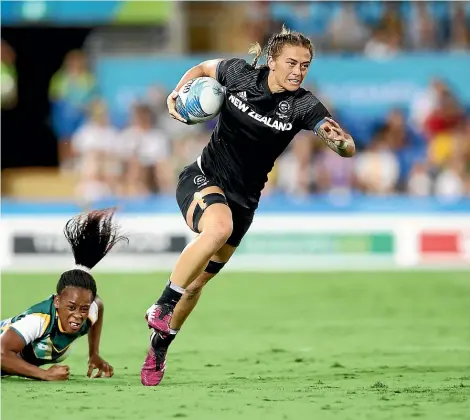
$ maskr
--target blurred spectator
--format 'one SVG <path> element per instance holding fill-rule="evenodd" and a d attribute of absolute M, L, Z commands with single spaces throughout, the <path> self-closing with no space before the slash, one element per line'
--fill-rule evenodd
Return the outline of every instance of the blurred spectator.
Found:
<path fill-rule="evenodd" d="M 355 158 L 355 170 L 359 186 L 366 193 L 383 195 L 384 194 L 390 194 L 394 192 L 396 184 L 399 178 L 399 163 L 395 155 L 392 150 L 389 137 L 386 128 L 380 128 L 376 134 L 369 147 L 363 152 L 358 153 Z"/>
<path fill-rule="evenodd" d="M 340 9 L 333 18 L 328 29 L 328 31 L 331 41 L 332 48 L 343 51 L 353 51 L 361 49 L 369 33 L 367 28 L 358 18 L 355 6 L 355 2 L 342 2 L 340 8 Z"/>
<path fill-rule="evenodd" d="M 465 13 L 465 2 L 452 2 L 452 15 L 450 29 L 450 40 L 448 48 L 453 51 L 468 51 L 470 44 L 470 30 L 469 19 Z"/>
<path fill-rule="evenodd" d="M 430 113 L 424 122 L 425 132 L 430 138 L 442 132 L 452 130 L 464 120 L 464 111 L 456 98 L 452 93 L 445 91 L 439 95 L 436 108 Z"/>
<path fill-rule="evenodd" d="M 466 16 L 465 11 L 465 3 L 461 2 L 456 2 L 452 4 L 453 13 L 452 14 L 451 33 L 450 38 L 449 49 L 455 51 L 468 51 L 470 46 L 470 16 Z"/>
<path fill-rule="evenodd" d="M 403 31 L 403 24 L 404 26 L 403 18 L 400 11 L 401 2 L 393 1 L 388 2 L 384 2 L 385 10 L 383 15 L 379 22 L 378 26 L 384 29 L 387 33 L 391 34 L 395 34 L 402 35 Z"/>
<path fill-rule="evenodd" d="M 313 186 L 314 177 L 313 168 L 311 164 L 312 158 L 312 150 L 314 137 L 312 133 L 306 132 L 302 132 L 295 137 L 287 151 L 280 157 L 275 171 L 276 179 L 275 177 L 276 187 L 281 191 L 293 195 L 306 195 L 310 193 Z"/>
<path fill-rule="evenodd" d="M 407 187 L 406 191 L 413 196 L 422 196 L 420 197 L 428 196 L 432 194 L 432 180 L 428 166 L 423 162 L 417 162 L 413 167 L 410 172 L 407 183 Z"/>
<path fill-rule="evenodd" d="M 149 107 L 152 112 L 155 120 L 158 124 L 160 117 L 169 117 L 168 110 L 166 103 L 167 98 L 169 93 L 162 87 L 158 85 L 151 85 L 148 89 L 144 100 L 142 101 Z"/>
<path fill-rule="evenodd" d="M 428 156 L 428 163 L 423 166 L 427 173 L 420 171 L 418 178 L 417 173 L 419 168 L 412 173 L 408 184 L 411 193 L 416 189 L 416 185 L 423 185 L 427 176 L 426 189 L 430 190 L 427 194 L 434 194 L 437 196 L 449 199 L 457 198 L 466 195 L 470 195 L 470 123 L 468 119 L 456 125 L 450 129 L 440 132 L 429 141 Z"/>
<path fill-rule="evenodd" d="M 467 163 L 467 172 L 470 172 L 470 116 L 467 115 L 466 119 L 462 123 L 462 124 L 456 127 L 454 131 L 455 143 L 456 150 L 464 156 Z"/>
<path fill-rule="evenodd" d="M 443 169 L 437 176 L 435 183 L 435 196 L 443 198 L 452 199 L 459 198 L 465 195 L 465 190 L 466 186 L 465 179 L 466 172 L 465 163 L 463 156 L 459 154 L 455 154 L 451 160 L 447 163 Z"/>
<path fill-rule="evenodd" d="M 322 147 L 321 151 L 315 156 L 314 167 L 314 174 L 315 178 L 316 192 L 321 193 L 329 192 L 335 194 L 347 194 L 353 191 L 356 183 L 355 178 L 354 167 L 355 163 L 353 159 L 345 159 L 341 157 L 327 148 Z"/>
<path fill-rule="evenodd" d="M 264 45 L 266 45 L 269 35 L 279 31 L 280 27 L 284 24 L 289 28 L 303 33 L 307 36 L 313 38 L 316 49 L 323 48 L 323 44 L 327 41 L 327 29 L 331 18 L 335 13 L 331 5 L 326 2 L 315 2 L 293 1 L 291 2 L 271 2 L 269 8 L 271 17 L 265 27 Z"/>
<path fill-rule="evenodd" d="M 16 55 L 14 51 L 6 41 L 1 40 L 1 84 L 0 82 L 1 90 L 1 105 L 2 109 L 11 109 L 16 106 L 17 98 L 17 78 L 15 65 Z"/>
<path fill-rule="evenodd" d="M 438 28 L 437 23 L 430 14 L 428 2 L 420 1 L 412 1 L 412 12 L 410 15 L 406 29 L 408 41 L 411 48 L 417 50 L 428 50 L 435 49 L 437 45 Z"/>
<path fill-rule="evenodd" d="M 417 133 L 413 128 L 407 125 L 405 115 L 403 111 L 399 109 L 392 109 L 387 116 L 384 123 L 383 128 L 390 146 L 398 160 L 400 172 L 399 171 L 398 189 L 406 188 L 406 179 L 409 175 L 411 169 L 416 162 L 421 160 L 425 154 L 425 139 Z"/>
<path fill-rule="evenodd" d="M 188 131 L 188 135 L 186 138 L 180 137 L 173 137 L 172 142 L 173 152 L 171 156 L 171 165 L 173 172 L 174 179 L 177 179 L 179 174 L 183 168 L 191 162 L 195 161 L 203 149 L 207 144 L 210 138 L 210 132 L 203 130 L 198 131 Z"/>
<path fill-rule="evenodd" d="M 147 105 L 137 104 L 133 110 L 131 126 L 122 132 L 120 152 L 126 163 L 124 179 L 124 190 L 126 195 L 145 195 L 151 192 L 168 193 L 172 191 L 174 187 L 173 171 L 171 167 L 170 160 L 171 146 L 168 138 L 163 131 L 155 128 L 152 111 Z"/>
<path fill-rule="evenodd" d="M 462 159 L 464 163 L 466 162 L 470 162 L 469 157 L 470 131 L 468 119 L 462 121 L 446 131 L 441 132 L 431 139 L 428 151 L 428 158 L 430 163 L 435 171 L 444 170 L 452 161 L 455 162 L 459 159 Z"/>
<path fill-rule="evenodd" d="M 250 7 L 246 7 L 246 20 L 247 24 L 245 30 L 247 30 L 249 34 L 249 38 L 253 40 L 253 41 L 257 41 L 264 45 L 265 38 L 264 40 L 265 34 L 271 33 L 270 28 L 272 25 L 270 13 L 269 6 L 268 2 L 262 1 L 250 1 Z"/>
<path fill-rule="evenodd" d="M 433 137 L 429 143 L 428 152 L 428 160 L 431 166 L 434 170 L 438 170 L 447 164 L 455 152 L 455 138 L 451 132 L 442 132 Z"/>
<path fill-rule="evenodd" d="M 429 116 L 437 110 L 442 96 L 451 90 L 444 81 L 436 78 L 431 81 L 429 87 L 414 97 L 411 102 L 410 107 L 410 115 L 411 123 L 421 132 L 425 133 L 425 123 Z"/>
<path fill-rule="evenodd" d="M 409 143 L 409 137 L 411 137 L 411 133 L 406 124 L 404 113 L 399 109 L 392 109 L 387 115 L 385 120 L 384 127 L 388 135 L 390 136 L 391 146 L 396 150 L 406 147 Z"/>
<path fill-rule="evenodd" d="M 118 134 L 115 128 L 110 125 L 106 105 L 101 101 L 94 101 L 89 108 L 89 116 L 85 124 L 72 136 L 72 145 L 79 177 L 78 193 L 85 201 L 89 202 L 118 192 L 118 187 L 119 163 L 116 151 L 118 144 Z"/>
<path fill-rule="evenodd" d="M 65 58 L 62 66 L 52 77 L 49 88 L 49 96 L 52 107 L 52 125 L 59 142 L 58 150 L 59 152 L 59 161 L 62 167 L 66 167 L 70 163 L 71 153 L 70 137 L 80 126 L 85 120 L 87 107 L 91 100 L 96 97 L 96 85 L 94 77 L 88 68 L 87 58 L 83 52 L 78 50 L 73 50 L 68 53 Z"/>
<path fill-rule="evenodd" d="M 372 36 L 370 40 L 366 43 L 364 50 L 365 56 L 374 59 L 387 59 L 392 57 L 397 54 L 400 50 L 400 38 L 399 34 L 395 33 L 391 33 L 380 27 L 374 31 Z"/>

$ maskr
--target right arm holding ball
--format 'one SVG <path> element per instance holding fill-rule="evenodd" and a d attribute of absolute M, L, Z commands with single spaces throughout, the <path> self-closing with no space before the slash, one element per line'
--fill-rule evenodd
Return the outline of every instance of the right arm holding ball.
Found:
<path fill-rule="evenodd" d="M 188 70 L 182 77 L 172 93 L 168 96 L 167 101 L 168 110 L 171 117 L 184 123 L 188 122 L 176 111 L 176 100 L 178 96 L 178 93 L 182 86 L 191 80 L 200 77 L 210 77 L 216 79 L 217 66 L 222 59 L 214 59 L 202 62 Z"/>

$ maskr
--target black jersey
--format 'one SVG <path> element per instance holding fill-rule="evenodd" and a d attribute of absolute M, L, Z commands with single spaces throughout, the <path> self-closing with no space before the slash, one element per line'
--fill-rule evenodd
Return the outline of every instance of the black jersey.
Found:
<path fill-rule="evenodd" d="M 294 92 L 271 93 L 268 86 L 268 67 L 255 68 L 242 59 L 235 58 L 221 61 L 217 66 L 216 79 L 226 88 L 224 104 L 220 113 L 217 125 L 213 132 L 209 143 L 202 152 L 202 168 L 205 174 L 217 180 L 228 198 L 247 208 L 256 209 L 263 188 L 278 156 L 282 153 L 297 133 L 301 130 L 314 130 L 329 113 L 325 107 L 312 93 L 301 88 Z"/>

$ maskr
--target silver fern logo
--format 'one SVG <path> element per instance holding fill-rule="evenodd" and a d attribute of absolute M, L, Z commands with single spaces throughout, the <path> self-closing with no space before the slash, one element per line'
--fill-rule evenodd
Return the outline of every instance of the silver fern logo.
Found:
<path fill-rule="evenodd" d="M 200 102 L 200 98 L 202 91 L 205 87 L 207 83 L 205 80 L 196 80 L 192 85 L 186 100 L 185 108 L 188 113 L 189 114 L 198 118 L 203 118 L 211 116 L 203 110 Z"/>
<path fill-rule="evenodd" d="M 223 94 L 223 89 L 221 87 L 217 86 L 213 86 L 212 88 L 214 95 L 219 96 Z"/>
<path fill-rule="evenodd" d="M 178 96 L 176 100 L 176 109 L 181 116 L 186 120 L 189 121 L 190 119 L 190 117 L 183 103 L 183 101 L 181 98 L 181 96 Z"/>

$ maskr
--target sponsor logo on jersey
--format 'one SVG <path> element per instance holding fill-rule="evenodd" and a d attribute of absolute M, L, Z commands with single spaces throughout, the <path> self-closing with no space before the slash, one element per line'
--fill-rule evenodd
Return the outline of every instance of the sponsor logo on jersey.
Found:
<path fill-rule="evenodd" d="M 229 98 L 230 102 L 234 105 L 241 111 L 244 113 L 247 113 L 248 116 L 258 121 L 271 128 L 275 129 L 279 131 L 289 131 L 293 129 L 292 123 L 283 122 L 276 120 L 272 118 L 261 115 L 250 109 L 248 105 L 242 102 L 240 99 L 233 95 L 230 95 Z"/>
<path fill-rule="evenodd" d="M 289 118 L 289 116 L 284 114 L 287 114 L 289 112 L 290 108 L 290 106 L 288 102 L 286 101 L 281 101 L 278 105 L 278 110 L 276 113 L 277 116 L 281 119 L 285 119 Z"/>
<path fill-rule="evenodd" d="M 195 176 L 193 181 L 195 185 L 199 186 L 197 187 L 199 188 L 205 185 L 209 182 L 207 178 L 203 175 L 198 175 L 196 176 Z"/>
<path fill-rule="evenodd" d="M 285 114 L 286 113 L 290 110 L 290 106 L 288 102 L 286 101 L 281 101 L 278 106 L 278 108 L 280 112 Z"/>
<path fill-rule="evenodd" d="M 36 345 L 39 350 L 42 350 L 47 351 L 49 348 L 50 347 L 46 344 L 42 342 L 38 342 Z"/>

